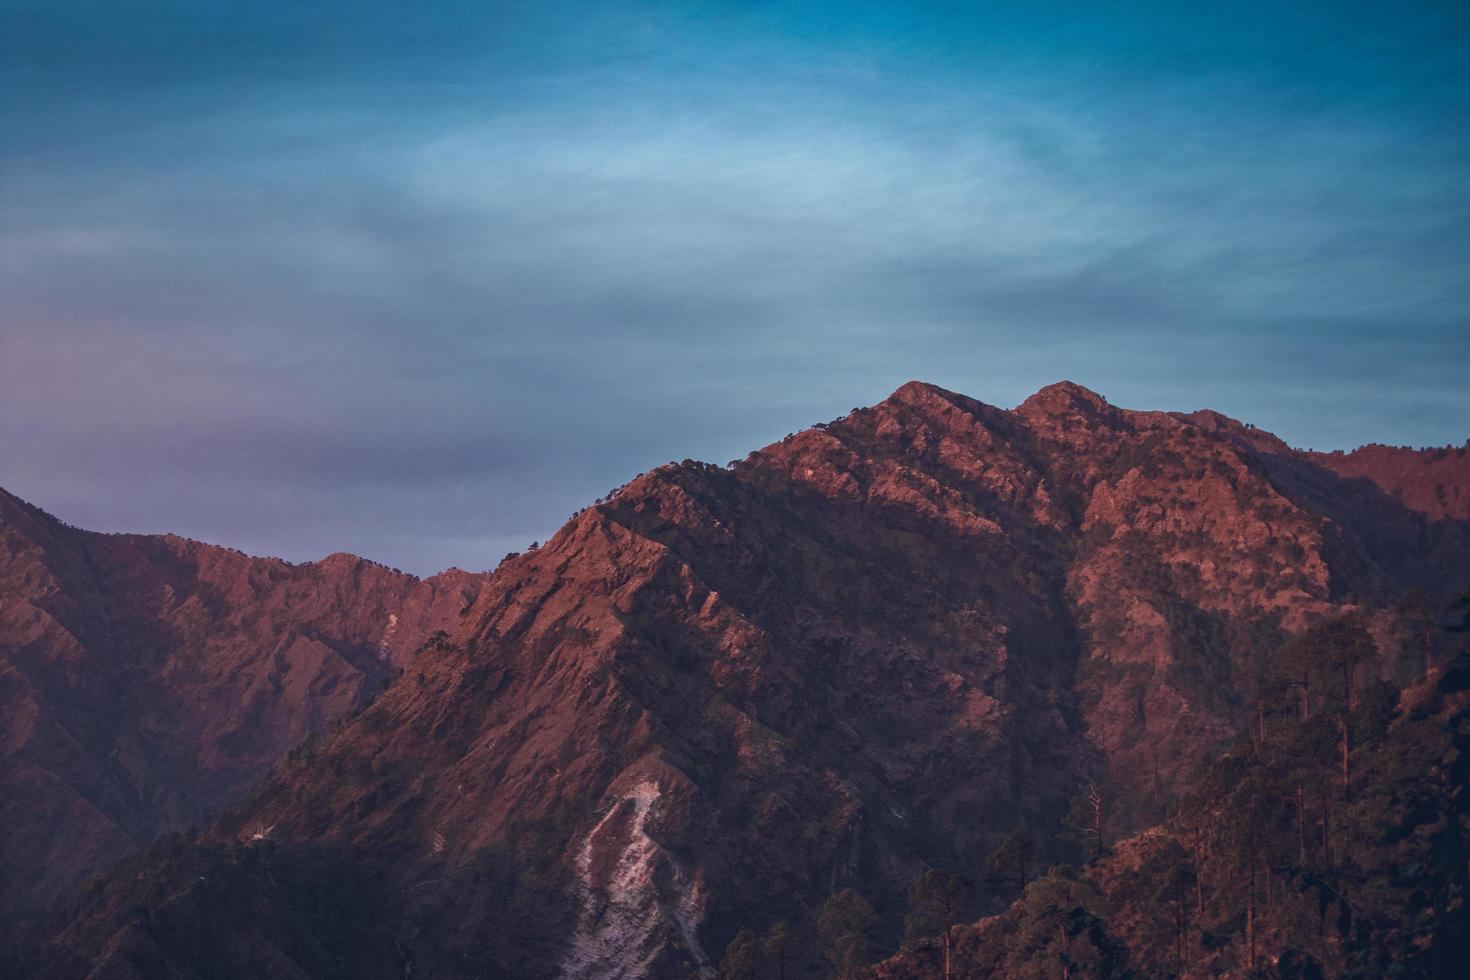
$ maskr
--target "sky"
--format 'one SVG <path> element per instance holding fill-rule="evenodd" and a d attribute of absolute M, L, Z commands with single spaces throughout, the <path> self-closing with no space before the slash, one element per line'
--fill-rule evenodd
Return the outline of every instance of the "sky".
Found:
<path fill-rule="evenodd" d="M 479 570 L 553 532 L 572 512 L 638 472 L 685 456 L 721 463 L 921 378 L 1007 408 L 1064 377 L 1129 408 L 1222 410 L 1307 448 L 1463 444 L 1470 430 L 1470 12 L 1464 3 L 618 3 L 359 0 L 353 4 L 0 0 L 0 485 L 83 528 L 176 533 L 302 562 L 344 549 L 423 575 L 451 565 Z"/>

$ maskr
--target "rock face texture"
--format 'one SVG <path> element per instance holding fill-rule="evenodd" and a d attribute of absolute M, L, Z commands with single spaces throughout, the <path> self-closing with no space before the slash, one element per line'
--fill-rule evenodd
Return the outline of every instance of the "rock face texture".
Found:
<path fill-rule="evenodd" d="M 1084 779 L 1104 780 L 1125 804 L 1110 816 L 1120 833 L 1155 823 L 1189 771 L 1249 723 L 1258 661 L 1282 637 L 1325 615 L 1361 608 L 1393 631 L 1388 609 L 1412 587 L 1438 595 L 1470 578 L 1463 451 L 1402 455 L 1384 472 L 1371 458 L 1310 456 L 1221 416 L 1124 411 L 1072 383 L 1051 385 L 1011 412 L 914 382 L 879 404 L 788 438 L 726 468 L 688 462 L 653 470 L 574 518 L 543 547 L 502 563 L 455 626 L 406 662 L 407 638 L 389 656 L 405 673 L 329 738 L 291 757 L 250 800 L 191 840 L 159 848 L 71 905 L 38 963 L 120 977 L 194 968 L 200 954 L 183 938 L 203 930 L 297 975 L 681 977 L 710 966 L 739 927 L 809 919 L 826 895 L 856 886 L 896 923 L 908 883 L 928 865 L 977 871 L 987 851 L 1020 823 L 1053 829 Z M 399 605 L 333 575 L 323 566 L 256 568 L 262 590 L 355 629 L 333 675 L 345 711 L 386 674 L 372 650 L 393 611 L 406 638 L 433 631 L 445 591 L 467 598 L 468 581 L 417 583 Z M 270 686 L 271 671 L 299 662 L 291 644 L 327 643 L 287 628 L 194 722 L 217 726 L 214 710 L 245 724 L 252 690 L 282 692 L 258 703 L 298 720 L 251 759 L 257 773 L 328 710 L 276 706 L 333 687 L 308 665 L 308 681 Z M 118 660 L 145 659 L 155 675 L 193 677 L 199 655 L 150 653 L 141 640 Z M 265 907 L 285 900 L 318 910 L 283 921 Z M 159 576 L 154 607 L 181 608 Z"/>
<path fill-rule="evenodd" d="M 103 535 L 76 530 L 0 490 L 0 918 L 33 911 L 87 874 L 165 833 L 203 822 L 220 804 L 252 786 L 295 745 L 364 703 L 393 677 L 432 632 L 452 626 L 477 594 L 482 577 L 454 571 L 424 581 L 345 554 L 297 566 L 171 536 Z"/>

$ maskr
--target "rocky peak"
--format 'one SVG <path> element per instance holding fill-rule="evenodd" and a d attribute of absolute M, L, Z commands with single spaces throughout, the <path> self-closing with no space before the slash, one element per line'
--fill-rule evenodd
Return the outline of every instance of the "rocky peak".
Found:
<path fill-rule="evenodd" d="M 879 405 L 900 404 L 918 407 L 941 405 L 953 405 L 965 399 L 960 395 L 933 384 L 916 380 L 912 380 L 900 386 Z"/>
<path fill-rule="evenodd" d="M 905 406 L 925 412 L 946 415 L 957 411 L 980 418 L 1002 414 L 1000 410 L 981 401 L 927 382 L 911 381 L 897 388 L 887 399 L 875 406 L 879 411 L 886 407 Z"/>
<path fill-rule="evenodd" d="M 1286 443 L 1273 434 L 1214 410 L 1203 409 L 1188 413 L 1172 413 L 1172 417 L 1193 425 L 1205 431 L 1224 435 L 1237 445 L 1245 447 L 1253 451 L 1276 455 L 1288 455 L 1294 452 Z"/>
<path fill-rule="evenodd" d="M 1016 413 L 1031 419 L 1060 416 L 1080 416 L 1093 419 L 1115 411 L 1103 396 L 1073 381 L 1059 381 L 1040 390 L 1016 407 Z"/>

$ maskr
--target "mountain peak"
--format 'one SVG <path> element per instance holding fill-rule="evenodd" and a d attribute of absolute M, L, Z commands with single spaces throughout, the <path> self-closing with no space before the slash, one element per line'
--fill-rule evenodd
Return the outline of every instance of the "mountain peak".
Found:
<path fill-rule="evenodd" d="M 1101 395 L 1072 381 L 1063 380 L 1042 388 L 1025 400 L 1016 410 L 1021 415 L 1036 417 L 1075 416 L 1079 415 L 1091 417 L 1110 411 L 1112 407 Z"/>
<path fill-rule="evenodd" d="M 953 403 L 962 396 L 933 384 L 913 379 L 898 388 L 884 401 L 908 404 L 919 404 L 930 403 L 937 399 Z"/>
<path fill-rule="evenodd" d="M 927 415 L 948 413 L 957 410 L 973 416 L 993 416 L 1001 411 L 965 395 L 952 391 L 931 383 L 914 380 L 906 383 L 898 388 L 887 398 L 874 407 L 907 406 Z"/>
<path fill-rule="evenodd" d="M 1023 405 L 1033 405 L 1045 407 L 1064 406 L 1074 408 L 1085 407 L 1095 411 L 1107 408 L 1109 404 L 1104 397 L 1080 384 L 1065 379 L 1043 387 L 1024 401 Z"/>

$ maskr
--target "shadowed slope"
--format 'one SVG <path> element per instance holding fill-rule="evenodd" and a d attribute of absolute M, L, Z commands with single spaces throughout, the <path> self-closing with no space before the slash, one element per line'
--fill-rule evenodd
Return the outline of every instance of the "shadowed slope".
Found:
<path fill-rule="evenodd" d="M 87 873 L 168 831 L 205 819 L 218 805 L 253 785 L 294 745 L 359 705 L 385 683 L 433 630 L 449 627 L 478 591 L 482 577 L 455 571 L 424 581 L 345 554 L 298 566 L 170 536 L 102 535 L 73 529 L 0 490 L 0 799 L 0 912 L 35 908 Z"/>

